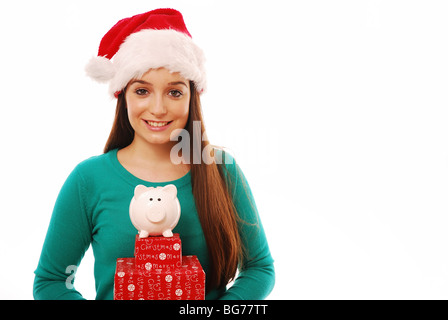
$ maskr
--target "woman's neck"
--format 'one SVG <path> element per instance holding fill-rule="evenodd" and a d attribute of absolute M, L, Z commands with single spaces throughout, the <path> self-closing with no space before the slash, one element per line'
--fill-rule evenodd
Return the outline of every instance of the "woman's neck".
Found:
<path fill-rule="evenodd" d="M 140 141 L 139 139 L 134 139 L 132 143 L 127 147 L 125 149 L 127 154 L 137 161 L 145 163 L 158 164 L 162 164 L 166 163 L 171 162 L 170 158 L 170 154 L 173 144 L 169 143 L 161 144 L 150 144 L 144 141 Z"/>
<path fill-rule="evenodd" d="M 117 157 L 120 163 L 131 173 L 143 180 L 159 182 L 175 180 L 185 175 L 190 170 L 190 166 L 185 164 L 174 164 L 170 158 L 170 154 L 172 146 L 169 144 L 149 144 L 135 140 L 128 146 L 118 151 Z"/>

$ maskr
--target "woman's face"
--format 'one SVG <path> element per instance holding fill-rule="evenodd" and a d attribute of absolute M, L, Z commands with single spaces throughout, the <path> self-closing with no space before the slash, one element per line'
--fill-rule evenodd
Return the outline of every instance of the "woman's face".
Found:
<path fill-rule="evenodd" d="M 151 69 L 140 78 L 131 80 L 128 85 L 125 95 L 130 123 L 135 132 L 134 139 L 142 139 L 148 143 L 153 144 L 164 144 L 170 142 L 170 138 L 171 132 L 176 129 L 184 129 L 187 122 L 189 113 L 190 91 L 190 85 L 188 80 L 184 78 L 178 73 L 172 73 L 163 67 L 158 69 Z"/>

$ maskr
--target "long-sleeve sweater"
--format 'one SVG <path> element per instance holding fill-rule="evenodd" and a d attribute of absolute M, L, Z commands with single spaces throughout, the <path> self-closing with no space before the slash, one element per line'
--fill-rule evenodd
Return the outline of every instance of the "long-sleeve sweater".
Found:
<path fill-rule="evenodd" d="M 87 159 L 76 166 L 65 182 L 56 201 L 35 275 L 33 293 L 35 299 L 83 299 L 82 295 L 72 285 L 73 272 L 80 263 L 87 249 L 92 245 L 94 257 L 94 273 L 96 292 L 96 299 L 113 299 L 113 288 L 116 259 L 122 257 L 132 257 L 134 252 L 134 242 L 137 231 L 130 221 L 129 214 L 129 205 L 136 185 L 142 184 L 149 187 L 163 186 L 174 183 L 178 190 L 178 197 L 181 207 L 181 217 L 173 232 L 181 235 L 183 255 L 196 255 L 207 275 L 210 264 L 205 237 L 199 220 L 192 189 L 190 171 L 178 180 L 163 182 L 148 182 L 135 177 L 121 165 L 117 158 L 117 148 L 107 153 Z M 233 190 L 231 190 L 235 207 L 242 221 L 239 226 L 241 239 L 245 248 L 246 257 L 243 266 L 231 288 L 215 288 L 206 295 L 206 299 L 264 299 L 273 289 L 275 276 L 273 262 L 264 231 L 251 190 L 241 170 L 232 157 L 226 153 L 224 159 L 231 159 L 232 164 L 225 164 L 228 170 L 227 179 L 232 179 Z"/>

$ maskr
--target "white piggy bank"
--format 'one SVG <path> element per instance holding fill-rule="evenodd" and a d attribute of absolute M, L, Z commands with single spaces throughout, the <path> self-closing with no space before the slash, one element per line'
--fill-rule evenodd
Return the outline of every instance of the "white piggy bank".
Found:
<path fill-rule="evenodd" d="M 151 236 L 156 236 L 173 237 L 172 231 L 179 221 L 180 215 L 180 204 L 177 197 L 177 188 L 173 185 L 168 185 L 164 187 L 148 187 L 141 185 L 137 185 L 134 191 L 134 196 L 131 201 L 129 209 L 130 217 L 132 223 L 139 232 L 139 237 L 144 238 Z"/>

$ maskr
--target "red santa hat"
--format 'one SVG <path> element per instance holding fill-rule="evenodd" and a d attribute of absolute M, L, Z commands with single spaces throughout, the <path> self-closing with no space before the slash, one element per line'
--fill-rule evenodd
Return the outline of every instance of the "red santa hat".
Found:
<path fill-rule="evenodd" d="M 173 9 L 157 9 L 128 18 L 122 19 L 109 30 L 102 39 L 98 51 L 98 55 L 90 60 L 85 69 L 88 76 L 99 82 L 110 82 L 109 93 L 116 97 L 132 79 L 140 77 L 150 69 L 164 67 L 173 72 L 178 72 L 185 78 L 194 82 L 196 88 L 199 93 L 205 92 L 206 84 L 205 69 L 204 65 L 205 59 L 203 52 L 193 41 L 180 12 Z"/>

